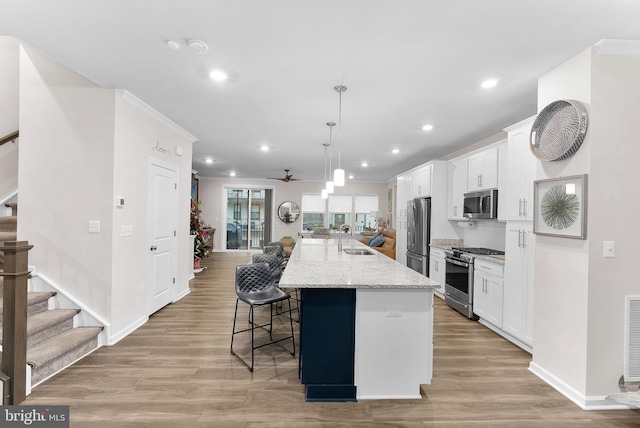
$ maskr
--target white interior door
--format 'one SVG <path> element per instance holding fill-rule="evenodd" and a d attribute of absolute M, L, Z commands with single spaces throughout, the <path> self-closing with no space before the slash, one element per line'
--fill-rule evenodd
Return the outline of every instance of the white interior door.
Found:
<path fill-rule="evenodd" d="M 149 304 L 148 315 L 153 313 L 170 303 L 175 298 L 176 290 L 175 280 L 177 268 L 176 245 L 177 215 L 177 171 L 168 166 L 152 160 L 150 164 L 148 181 L 149 189 L 148 195 L 147 228 L 147 296 Z"/>

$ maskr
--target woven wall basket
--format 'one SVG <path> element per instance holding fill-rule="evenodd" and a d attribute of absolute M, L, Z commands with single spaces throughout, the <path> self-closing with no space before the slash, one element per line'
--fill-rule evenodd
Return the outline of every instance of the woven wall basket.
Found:
<path fill-rule="evenodd" d="M 537 158 L 543 161 L 559 161 L 569 158 L 577 152 L 585 138 L 588 126 L 588 113 L 584 104 L 575 100 L 557 100 L 546 106 L 539 114 L 533 124 L 530 136 L 530 149 Z"/>

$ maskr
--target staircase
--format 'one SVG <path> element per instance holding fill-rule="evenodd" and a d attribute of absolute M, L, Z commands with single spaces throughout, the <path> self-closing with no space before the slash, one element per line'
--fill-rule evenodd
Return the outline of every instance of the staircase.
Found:
<path fill-rule="evenodd" d="M 77 309 L 49 309 L 50 300 L 55 299 L 56 292 L 28 292 L 27 327 L 27 363 L 31 368 L 31 376 L 30 385 L 35 386 L 94 350 L 98 347 L 98 335 L 102 332 L 102 327 L 74 327 L 74 317 L 81 311 Z M 17 204 L 6 204 L 12 211 L 11 216 L 0 217 L 0 242 L 7 241 L 15 241 L 17 237 Z M 0 276 L 0 342 L 2 338 L 2 292 L 3 280 Z M 4 260 L 0 252 L 0 271 L 3 270 Z"/>

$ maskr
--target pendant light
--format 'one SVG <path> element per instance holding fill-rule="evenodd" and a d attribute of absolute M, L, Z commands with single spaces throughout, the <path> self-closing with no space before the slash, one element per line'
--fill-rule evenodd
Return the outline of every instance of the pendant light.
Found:
<path fill-rule="evenodd" d="M 324 164 L 324 172 L 323 170 L 324 176 L 324 180 L 326 183 L 327 175 L 327 148 L 329 145 L 328 143 L 324 143 L 323 145 L 325 149 Z M 328 192 L 326 187 L 324 188 L 323 188 L 321 192 L 321 196 L 324 200 L 328 198 Z"/>
<path fill-rule="evenodd" d="M 339 133 L 338 156 L 338 168 L 334 171 L 333 176 L 333 181 L 334 185 L 340 187 L 345 185 L 345 171 L 341 167 L 341 137 L 342 121 L 341 117 L 342 107 L 342 93 L 346 91 L 347 87 L 343 85 L 338 85 L 334 87 L 335 91 L 339 93 Z"/>
<path fill-rule="evenodd" d="M 333 126 L 337 125 L 333 122 L 329 122 L 328 121 L 327 126 L 329 126 L 330 131 L 329 152 L 329 177 L 331 174 L 332 152 L 332 132 Z M 334 187 L 335 183 L 333 181 L 329 180 L 330 181 L 326 181 L 326 187 L 327 193 L 332 194 L 334 191 Z"/>

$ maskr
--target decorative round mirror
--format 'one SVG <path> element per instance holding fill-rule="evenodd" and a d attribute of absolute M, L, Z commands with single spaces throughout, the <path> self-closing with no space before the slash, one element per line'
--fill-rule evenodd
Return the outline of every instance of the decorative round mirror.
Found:
<path fill-rule="evenodd" d="M 280 220 L 286 223 L 291 223 L 295 222 L 298 218 L 300 214 L 300 210 L 298 205 L 295 202 L 287 201 L 281 204 L 278 209 L 278 216 Z"/>

